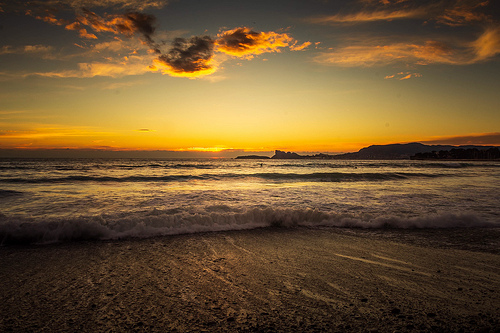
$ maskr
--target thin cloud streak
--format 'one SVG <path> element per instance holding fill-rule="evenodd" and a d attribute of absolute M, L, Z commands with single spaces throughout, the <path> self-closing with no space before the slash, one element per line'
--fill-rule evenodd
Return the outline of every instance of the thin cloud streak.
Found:
<path fill-rule="evenodd" d="M 17 1 L 18 6 L 20 2 L 23 6 L 30 5 L 30 7 L 44 7 L 63 8 L 67 7 L 75 9 L 88 8 L 110 8 L 134 10 L 138 10 L 142 11 L 146 9 L 159 9 L 166 6 L 170 1 L 165 0 L 33 0 L 28 3 L 21 1 Z"/>
<path fill-rule="evenodd" d="M 74 70 L 67 70 L 47 72 L 36 72 L 23 74 L 22 77 L 37 76 L 52 78 L 90 78 L 98 76 L 112 77 L 115 78 L 132 75 L 141 75 L 150 72 L 149 65 L 153 59 L 148 58 L 136 56 L 138 57 L 126 57 L 117 62 L 103 62 L 81 63 L 78 64 L 78 69 Z"/>
<path fill-rule="evenodd" d="M 421 19 L 426 22 L 433 21 L 438 24 L 451 26 L 453 27 L 473 24 L 479 22 L 490 21 L 490 15 L 488 15 L 488 7 L 492 3 L 488 0 L 457 0 L 449 1 L 443 0 L 435 2 L 431 1 L 390 1 L 386 0 L 378 1 L 362 0 L 363 7 L 346 14 L 341 13 L 308 18 L 304 21 L 315 24 L 358 24 L 382 21 L 389 21 L 411 19 Z"/>
<path fill-rule="evenodd" d="M 384 79 L 391 79 L 400 80 L 400 81 L 409 79 L 414 78 L 418 78 L 423 76 L 419 73 L 409 72 L 399 72 L 399 73 L 391 75 L 386 76 Z"/>
<path fill-rule="evenodd" d="M 340 14 L 310 18 L 306 20 L 308 23 L 323 24 L 354 24 L 381 21 L 388 21 L 402 19 L 421 18 L 425 17 L 425 9 L 414 9 L 412 10 L 396 10 L 392 11 L 388 10 L 382 10 L 367 12 L 361 12 L 345 15 Z"/>
<path fill-rule="evenodd" d="M 476 145 L 500 145 L 500 132 L 495 132 L 491 133 L 485 133 L 455 136 L 441 137 L 430 140 L 420 142 L 430 144 L 441 144 L 464 145 L 469 145 L 467 144 Z"/>

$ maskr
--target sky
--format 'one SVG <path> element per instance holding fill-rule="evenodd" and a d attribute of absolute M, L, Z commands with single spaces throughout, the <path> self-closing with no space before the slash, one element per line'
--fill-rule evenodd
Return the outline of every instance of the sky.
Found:
<path fill-rule="evenodd" d="M 0 0 L 0 148 L 24 150 L 47 149 L 76 149 L 198 152 L 268 152 L 276 149 L 303 152 L 351 152 L 372 144 L 406 143 L 500 145 L 500 4 L 495 0 L 345 0 L 270 0 L 264 1 L 212 0 Z"/>

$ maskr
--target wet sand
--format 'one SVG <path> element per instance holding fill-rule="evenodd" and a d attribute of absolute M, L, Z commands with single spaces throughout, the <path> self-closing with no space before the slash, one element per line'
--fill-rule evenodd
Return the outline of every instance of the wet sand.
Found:
<path fill-rule="evenodd" d="M 369 331 L 373 332 L 414 331 L 470 331 L 493 332 L 500 327 L 500 256 L 494 246 L 462 247 L 459 240 L 475 239 L 477 243 L 498 241 L 499 232 L 462 230 L 456 231 L 386 231 L 372 232 L 344 229 L 263 229 L 247 231 L 185 235 L 147 239 L 0 248 L 0 332 L 52 331 L 260 331 L 339 331 Z M 456 233 L 455 241 L 439 242 L 447 232 Z"/>

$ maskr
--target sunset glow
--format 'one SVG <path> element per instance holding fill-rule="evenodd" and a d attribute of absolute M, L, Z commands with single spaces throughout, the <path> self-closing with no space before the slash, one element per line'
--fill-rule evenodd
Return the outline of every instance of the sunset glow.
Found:
<path fill-rule="evenodd" d="M 271 3 L 245 2 L 229 7 L 218 1 L 208 3 L 117 0 L 100 3 L 90 0 L 25 2 L 15 0 L 0 5 L 2 22 L 0 54 L 0 149 L 74 149 L 147 150 L 221 152 L 226 150 L 268 152 L 276 149 L 300 151 L 342 152 L 355 151 L 367 145 L 417 141 L 439 143 L 500 145 L 499 57 L 500 53 L 500 19 L 492 1 L 382 1 L 352 0 L 341 6 L 336 2 L 275 1 Z"/>

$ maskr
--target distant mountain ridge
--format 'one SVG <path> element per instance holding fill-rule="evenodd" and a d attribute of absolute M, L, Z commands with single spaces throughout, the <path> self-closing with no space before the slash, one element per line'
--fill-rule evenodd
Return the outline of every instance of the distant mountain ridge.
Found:
<path fill-rule="evenodd" d="M 418 154 L 435 152 L 452 150 L 453 149 L 473 149 L 484 150 L 498 147 L 492 146 L 487 146 L 465 145 L 460 146 L 444 145 L 427 145 L 415 142 L 414 143 L 400 144 L 377 145 L 373 145 L 361 149 L 357 152 L 334 155 L 325 154 L 307 155 L 300 155 L 296 153 L 276 150 L 272 159 L 369 159 L 407 159 Z"/>

